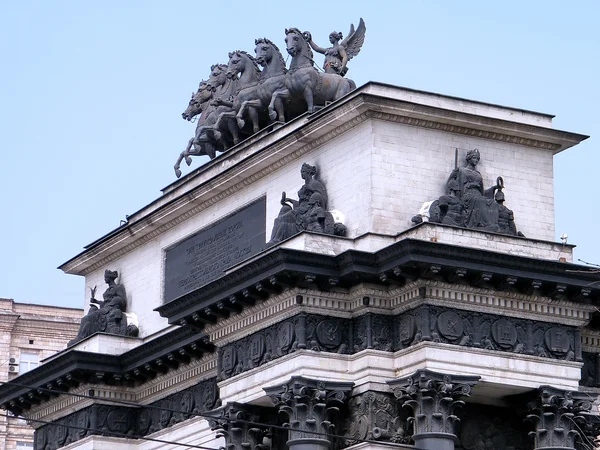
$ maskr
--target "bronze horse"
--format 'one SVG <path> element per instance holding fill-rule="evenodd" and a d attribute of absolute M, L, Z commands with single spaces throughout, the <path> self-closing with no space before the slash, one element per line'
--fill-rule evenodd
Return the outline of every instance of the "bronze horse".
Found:
<path fill-rule="evenodd" d="M 262 111 L 267 109 L 271 101 L 273 93 L 284 88 L 285 88 L 285 75 L 287 71 L 285 61 L 278 48 L 273 42 L 266 38 L 255 39 L 255 46 L 256 62 L 263 67 L 254 97 L 242 102 L 236 117 L 238 125 L 241 129 L 245 123 L 243 119 L 245 113 L 247 109 L 251 108 Z M 278 121 L 285 122 L 283 103 L 281 100 L 277 100 L 274 105 Z"/>
<path fill-rule="evenodd" d="M 269 114 L 273 121 L 276 115 L 274 108 L 275 102 L 281 98 L 286 99 L 302 98 L 306 103 L 308 113 L 314 112 L 314 105 L 324 105 L 328 102 L 336 101 L 356 88 L 355 82 L 336 74 L 320 73 L 314 68 L 313 54 L 304 34 L 297 28 L 286 29 L 286 48 L 292 58 L 288 72 L 286 76 L 284 89 L 274 92 L 269 107 Z"/>

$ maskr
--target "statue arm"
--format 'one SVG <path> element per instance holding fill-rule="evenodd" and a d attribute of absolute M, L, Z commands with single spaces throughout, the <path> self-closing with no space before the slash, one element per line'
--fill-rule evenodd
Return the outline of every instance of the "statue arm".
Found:
<path fill-rule="evenodd" d="M 325 54 L 326 50 L 326 49 L 319 46 L 312 40 L 312 37 L 310 37 L 308 41 L 309 44 L 314 51 L 319 52 L 317 53 Z"/>

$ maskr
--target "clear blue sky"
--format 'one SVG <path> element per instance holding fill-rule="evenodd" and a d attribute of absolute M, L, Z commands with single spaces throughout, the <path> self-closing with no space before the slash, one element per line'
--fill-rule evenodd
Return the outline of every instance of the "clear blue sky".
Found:
<path fill-rule="evenodd" d="M 600 264 L 600 245 L 596 233 L 600 219 L 597 203 L 600 165 L 600 122 L 598 112 L 600 101 L 600 5 L 599 1 L 368 1 L 321 2 L 301 0 L 284 2 L 122 1 L 43 1 L 0 2 L 0 128 L 2 139 L 0 213 L 0 296 L 23 302 L 84 307 L 84 278 L 64 274 L 55 267 L 81 251 L 84 246 L 118 226 L 121 219 L 158 197 L 161 188 L 174 181 L 173 164 L 195 129 L 180 116 L 199 81 L 208 76 L 210 64 L 227 61 L 227 52 L 238 49 L 253 52 L 255 37 L 268 37 L 283 48 L 284 28 L 293 26 L 311 31 L 316 42 L 324 46 L 331 30 L 346 32 L 362 16 L 368 27 L 363 51 L 351 62 L 349 75 L 359 86 L 370 80 L 555 114 L 554 128 L 592 135 L 586 142 L 555 157 L 556 235 L 567 232 L 570 243 L 578 245 L 575 257 Z M 203 162 L 196 158 L 193 168 Z"/>

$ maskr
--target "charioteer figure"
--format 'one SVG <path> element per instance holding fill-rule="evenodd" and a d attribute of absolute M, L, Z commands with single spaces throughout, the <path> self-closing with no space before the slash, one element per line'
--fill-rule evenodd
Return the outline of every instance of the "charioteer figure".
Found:
<path fill-rule="evenodd" d="M 347 38 L 342 40 L 343 36 L 341 32 L 333 31 L 329 36 L 329 41 L 333 47 L 325 48 L 319 46 L 312 40 L 312 36 L 310 32 L 305 32 L 304 36 L 314 51 L 325 55 L 325 61 L 322 69 L 327 73 L 336 74 L 341 76 L 345 76 L 348 70 L 347 65 L 348 61 L 358 54 L 364 42 L 366 31 L 366 27 L 362 17 L 356 30 L 352 23 Z"/>

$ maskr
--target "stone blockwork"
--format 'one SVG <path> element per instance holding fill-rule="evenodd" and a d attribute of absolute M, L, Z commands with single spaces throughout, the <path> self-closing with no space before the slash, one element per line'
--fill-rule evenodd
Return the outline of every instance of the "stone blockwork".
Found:
<path fill-rule="evenodd" d="M 68 341 L 76 335 L 79 327 L 79 321 L 83 310 L 71 308 L 61 308 L 50 306 L 19 303 L 15 302 L 11 299 L 0 299 L 0 362 L 0 383 L 10 382 L 20 374 L 33 369 L 44 362 L 43 360 L 64 349 Z M 17 442 L 28 443 L 33 442 L 33 430 L 24 420 L 3 415 L 0 419 L 0 448 L 10 449 L 15 447 Z"/>

